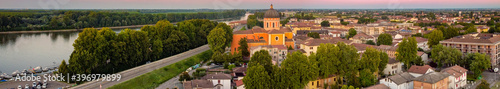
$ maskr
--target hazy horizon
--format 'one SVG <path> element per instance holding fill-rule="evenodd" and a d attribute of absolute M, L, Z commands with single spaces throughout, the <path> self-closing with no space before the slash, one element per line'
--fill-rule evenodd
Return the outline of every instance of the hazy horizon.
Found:
<path fill-rule="evenodd" d="M 0 4 L 0 9 L 268 9 L 270 4 L 273 4 L 275 9 L 465 9 L 469 8 L 478 9 L 484 8 L 487 9 L 496 8 L 496 9 L 500 8 L 500 0 L 476 0 L 478 1 L 470 0 L 251 0 L 253 1 L 247 0 L 2 0 Z"/>

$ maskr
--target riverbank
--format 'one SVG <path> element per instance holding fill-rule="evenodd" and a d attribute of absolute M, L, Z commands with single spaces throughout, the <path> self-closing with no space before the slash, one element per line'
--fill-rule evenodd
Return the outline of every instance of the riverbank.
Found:
<path fill-rule="evenodd" d="M 59 30 L 42 30 L 26 31 L 12 31 L 0 32 L 0 34 L 12 34 L 27 33 L 38 33 L 53 32 L 70 32 L 81 31 L 84 29 L 61 29 Z M 132 28 L 144 27 L 142 26 L 151 25 L 156 25 L 154 24 L 148 24 L 144 25 L 138 25 L 122 26 L 109 27 L 107 28 L 116 29 Z M 96 29 L 101 29 L 105 27 L 100 27 Z"/>

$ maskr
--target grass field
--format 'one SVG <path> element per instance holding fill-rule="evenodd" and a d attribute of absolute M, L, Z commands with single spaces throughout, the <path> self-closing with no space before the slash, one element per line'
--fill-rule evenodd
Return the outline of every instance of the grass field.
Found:
<path fill-rule="evenodd" d="M 207 60 L 211 57 L 213 51 L 209 50 L 207 51 L 206 51 L 196 55 L 183 60 L 175 63 L 153 71 L 134 78 L 108 88 L 109 89 L 153 89 L 157 87 L 161 84 L 167 81 L 176 76 L 184 71 L 188 68 L 202 61 Z"/>

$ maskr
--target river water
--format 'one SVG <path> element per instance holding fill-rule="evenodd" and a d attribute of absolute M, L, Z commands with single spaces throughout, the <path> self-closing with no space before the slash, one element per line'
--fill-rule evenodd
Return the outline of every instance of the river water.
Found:
<path fill-rule="evenodd" d="M 63 59 L 67 62 L 74 48 L 72 45 L 78 37 L 78 32 L 48 32 L 44 33 L 33 33 L 11 34 L 0 34 L 0 72 L 10 74 L 16 70 L 22 71 L 24 69 L 30 69 L 39 66 L 45 67 L 52 66 L 58 66 Z M 247 14 L 239 20 L 246 20 L 246 17 L 250 14 Z M 123 29 L 112 29 L 117 33 Z M 134 30 L 138 30 L 141 28 L 129 28 Z M 219 21 L 222 22 L 230 22 L 228 21 Z"/>

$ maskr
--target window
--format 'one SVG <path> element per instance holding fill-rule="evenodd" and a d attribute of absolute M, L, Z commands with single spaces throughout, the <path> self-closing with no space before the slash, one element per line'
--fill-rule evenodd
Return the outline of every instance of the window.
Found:
<path fill-rule="evenodd" d="M 313 47 L 310 47 L 310 49 L 313 49 Z"/>
<path fill-rule="evenodd" d="M 278 41 L 279 39 L 278 35 L 277 37 L 276 35 L 275 40 Z"/>
<path fill-rule="evenodd" d="M 263 37 L 259 37 L 259 39 L 265 39 Z"/>
<path fill-rule="evenodd" d="M 311 82 L 313 86 L 314 86 L 314 82 Z"/>
<path fill-rule="evenodd" d="M 274 28 L 275 27 L 275 23 L 272 23 L 272 27 Z"/>
<path fill-rule="evenodd" d="M 269 23 L 266 23 L 266 27 L 269 27 Z"/>

